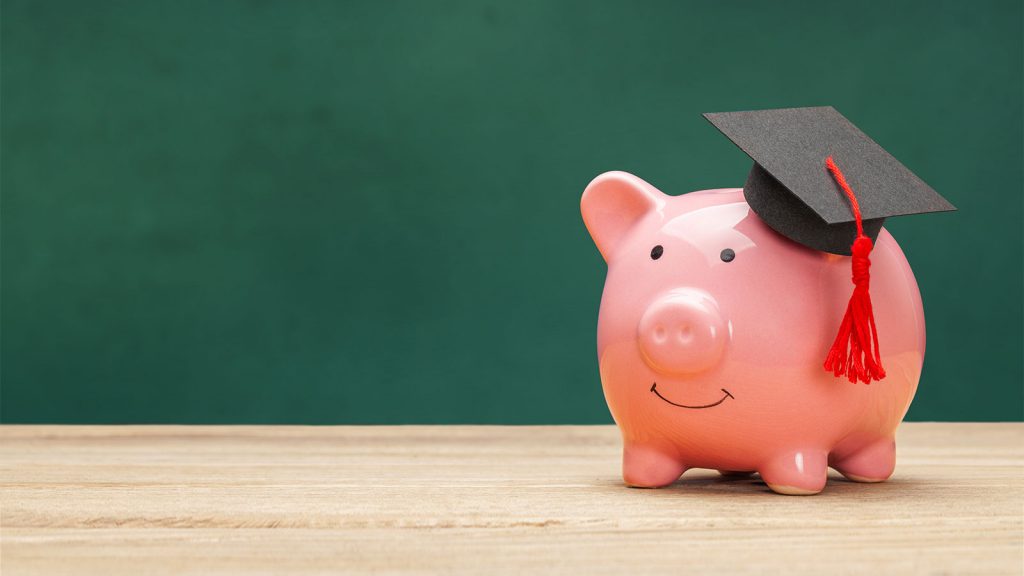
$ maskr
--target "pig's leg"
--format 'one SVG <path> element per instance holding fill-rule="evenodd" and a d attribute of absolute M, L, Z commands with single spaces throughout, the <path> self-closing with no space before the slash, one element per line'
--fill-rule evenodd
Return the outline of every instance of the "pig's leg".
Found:
<path fill-rule="evenodd" d="M 823 450 L 803 450 L 781 454 L 770 460 L 758 470 L 762 478 L 771 489 L 777 493 L 791 495 L 807 495 L 819 493 L 825 487 L 827 476 L 827 453 Z"/>
<path fill-rule="evenodd" d="M 832 461 L 830 465 L 850 480 L 858 482 L 880 482 L 890 478 L 895 466 L 895 441 L 891 438 L 885 438 L 865 445 L 854 451 Z"/>
<path fill-rule="evenodd" d="M 653 446 L 627 443 L 624 449 L 623 458 L 623 478 L 626 484 L 632 487 L 653 488 L 665 486 L 674 483 L 687 468 L 677 458 Z"/>

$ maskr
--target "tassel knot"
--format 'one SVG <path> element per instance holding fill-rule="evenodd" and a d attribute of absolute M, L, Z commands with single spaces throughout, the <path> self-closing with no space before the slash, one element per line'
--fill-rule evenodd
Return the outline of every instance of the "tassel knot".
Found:
<path fill-rule="evenodd" d="M 873 243 L 869 237 L 862 236 L 855 239 L 852 249 L 852 280 L 856 287 L 863 287 L 866 291 L 869 287 L 870 277 L 869 271 L 870 267 L 870 262 L 869 255 L 873 247 Z"/>

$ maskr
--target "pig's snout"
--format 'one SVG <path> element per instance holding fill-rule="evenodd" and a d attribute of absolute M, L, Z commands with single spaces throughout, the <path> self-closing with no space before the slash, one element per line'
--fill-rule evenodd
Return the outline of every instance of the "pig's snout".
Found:
<path fill-rule="evenodd" d="M 681 289 L 672 291 L 652 302 L 643 315 L 638 326 L 638 334 L 640 345 L 645 361 L 654 369 L 660 372 L 682 374 L 701 372 L 715 366 L 723 354 L 728 337 L 726 325 L 722 318 L 717 304 L 710 295 L 693 289 Z"/>

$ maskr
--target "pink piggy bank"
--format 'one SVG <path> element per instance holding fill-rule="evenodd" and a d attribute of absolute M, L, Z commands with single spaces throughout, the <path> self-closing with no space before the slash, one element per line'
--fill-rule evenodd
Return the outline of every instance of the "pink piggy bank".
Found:
<path fill-rule="evenodd" d="M 597 339 L 600 373 L 606 401 L 624 439 L 623 478 L 630 487 L 659 487 L 674 483 L 687 468 L 711 468 L 726 473 L 758 473 L 773 491 L 785 494 L 815 494 L 825 487 L 828 466 L 857 482 L 880 482 L 892 475 L 895 463 L 894 435 L 913 398 L 921 372 L 925 345 L 924 317 L 917 282 L 899 245 L 883 228 L 871 253 L 871 292 L 887 377 L 869 385 L 853 384 L 824 370 L 822 364 L 850 296 L 850 258 L 810 249 L 773 231 L 750 209 L 740 189 L 709 190 L 669 197 L 639 178 L 619 171 L 598 176 L 585 190 L 581 203 L 584 222 L 609 268 L 599 312 Z"/>

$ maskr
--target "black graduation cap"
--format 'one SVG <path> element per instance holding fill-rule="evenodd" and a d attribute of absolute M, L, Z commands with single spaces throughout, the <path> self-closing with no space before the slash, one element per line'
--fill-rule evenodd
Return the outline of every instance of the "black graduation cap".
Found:
<path fill-rule="evenodd" d="M 703 114 L 709 121 L 755 161 L 744 187 L 745 199 L 758 216 L 776 231 L 808 247 L 837 254 L 850 255 L 856 232 L 855 218 L 846 195 L 826 168 L 825 159 L 831 156 L 842 170 L 859 203 L 865 235 L 875 240 L 886 217 L 956 210 L 951 204 L 831 106 Z"/>

